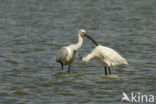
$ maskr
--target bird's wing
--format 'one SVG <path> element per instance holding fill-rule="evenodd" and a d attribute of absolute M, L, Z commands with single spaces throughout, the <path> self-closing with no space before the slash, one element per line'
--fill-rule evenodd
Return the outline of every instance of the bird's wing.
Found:
<path fill-rule="evenodd" d="M 56 59 L 61 60 L 66 58 L 68 54 L 68 50 L 67 49 L 63 47 L 63 49 L 62 47 L 59 51 L 58 58 Z"/>
<path fill-rule="evenodd" d="M 109 62 L 114 66 L 115 65 L 122 64 L 125 60 L 119 53 L 111 48 L 107 47 L 103 47 L 105 46 L 101 47 L 100 54 L 101 58 L 102 57 Z"/>
<path fill-rule="evenodd" d="M 103 51 L 102 50 L 99 54 L 99 56 L 106 60 L 110 59 L 109 58 L 109 55 Z"/>
<path fill-rule="evenodd" d="M 76 50 L 73 50 L 72 55 L 72 57 L 76 57 L 78 53 Z"/>

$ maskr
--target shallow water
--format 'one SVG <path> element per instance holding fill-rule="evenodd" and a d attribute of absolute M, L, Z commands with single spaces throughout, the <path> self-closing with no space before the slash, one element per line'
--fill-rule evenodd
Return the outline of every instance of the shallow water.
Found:
<path fill-rule="evenodd" d="M 62 103 L 67 104 L 77 103 L 94 104 L 121 104 L 122 93 L 124 90 L 129 96 L 131 92 L 140 92 L 144 94 L 152 94 L 156 96 L 156 44 L 156 0 L 107 0 L 79 0 L 75 1 L 67 0 L 48 0 L 44 1 L 34 0 L 1 0 L 0 5 L 0 104 L 58 104 Z M 92 60 L 84 65 L 78 57 L 74 62 L 71 68 L 71 74 L 67 74 L 67 66 L 62 72 L 61 66 L 57 63 L 55 61 L 58 50 L 62 47 L 77 42 L 77 31 L 82 28 L 86 29 L 87 33 L 103 45 L 108 46 L 118 51 L 122 56 L 126 58 L 129 64 L 128 66 L 122 66 L 112 67 L 112 75 L 105 76 L 103 65 L 96 60 Z M 79 52 L 81 56 L 87 55 L 96 46 L 85 38 L 84 43 Z"/>

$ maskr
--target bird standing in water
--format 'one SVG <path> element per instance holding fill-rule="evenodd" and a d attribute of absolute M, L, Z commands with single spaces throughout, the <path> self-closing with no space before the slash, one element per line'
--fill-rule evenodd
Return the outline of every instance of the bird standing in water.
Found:
<path fill-rule="evenodd" d="M 85 30 L 84 29 L 80 29 L 82 30 L 79 30 L 78 35 L 78 42 L 75 44 L 73 44 L 68 46 L 62 47 L 59 51 L 57 59 L 56 57 L 56 62 L 59 62 L 61 65 L 63 71 L 63 66 L 69 65 L 68 69 L 68 73 L 70 73 L 70 69 L 71 65 L 73 62 L 78 53 L 78 51 L 81 47 L 83 43 L 83 38 L 84 36 L 88 38 L 93 41 L 94 41 L 91 37 L 87 35 Z"/>
<path fill-rule="evenodd" d="M 84 62 L 87 62 L 93 58 L 95 58 L 99 60 L 104 66 L 105 71 L 105 75 L 107 75 L 107 67 L 109 70 L 109 74 L 111 74 L 111 70 L 110 68 L 111 66 L 115 66 L 121 64 L 126 64 L 126 65 L 128 64 L 126 60 L 127 59 L 125 59 L 117 52 L 111 48 L 105 46 L 97 45 L 97 42 L 96 44 L 97 46 L 95 48 L 92 52 L 85 57 L 82 58 L 83 63 Z"/>

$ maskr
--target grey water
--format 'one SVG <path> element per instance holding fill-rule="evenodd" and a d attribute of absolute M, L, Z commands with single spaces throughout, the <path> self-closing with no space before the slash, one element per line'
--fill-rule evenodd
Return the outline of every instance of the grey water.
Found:
<path fill-rule="evenodd" d="M 0 3 L 0 104 L 121 104 L 122 93 L 125 92 L 129 97 L 132 92 L 139 92 L 144 95 L 154 95 L 156 100 L 156 5 L 156 0 L 1 0 Z M 71 44 L 76 43 L 78 35 L 77 34 L 79 29 L 85 29 L 90 36 L 103 45 L 113 48 L 121 54 L 128 61 L 129 65 L 125 66 L 121 66 L 111 67 L 112 71 L 112 75 L 106 76 L 104 74 L 104 69 L 102 64 L 96 60 L 92 60 L 85 64 L 78 58 L 73 62 L 71 69 L 71 74 L 67 74 L 67 65 L 62 71 L 60 64 L 56 63 L 55 60 L 58 52 L 61 47 Z M 84 37 L 83 45 L 79 51 L 80 56 L 85 56 L 93 50 L 95 46 L 92 42 L 85 38 Z"/>

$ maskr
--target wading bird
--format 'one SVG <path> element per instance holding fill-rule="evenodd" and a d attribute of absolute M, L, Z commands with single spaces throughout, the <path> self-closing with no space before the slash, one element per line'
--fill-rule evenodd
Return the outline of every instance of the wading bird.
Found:
<path fill-rule="evenodd" d="M 94 42 L 96 44 L 94 40 L 89 36 L 87 35 L 85 30 L 81 29 L 80 31 L 79 29 L 78 36 L 78 42 L 75 44 L 73 44 L 68 46 L 62 47 L 59 51 L 57 59 L 56 57 L 56 62 L 59 62 L 61 65 L 63 71 L 63 66 L 68 65 L 69 65 L 68 69 L 68 73 L 70 73 L 70 68 L 72 63 L 77 55 L 78 51 L 82 45 L 83 43 L 83 38 L 84 36 L 88 38 Z"/>
<path fill-rule="evenodd" d="M 96 42 L 96 46 L 97 45 L 95 48 L 92 52 L 85 57 L 82 58 L 83 63 L 84 62 L 87 62 L 93 58 L 99 59 L 100 63 L 101 61 L 104 66 L 105 71 L 105 75 L 107 75 L 107 66 L 109 70 L 109 74 L 111 74 L 111 70 L 110 68 L 111 66 L 115 66 L 121 64 L 126 64 L 126 65 L 128 64 L 126 60 L 127 59 L 125 59 L 117 52 L 111 48 L 99 45 L 98 46 Z"/>

